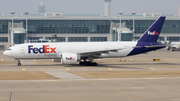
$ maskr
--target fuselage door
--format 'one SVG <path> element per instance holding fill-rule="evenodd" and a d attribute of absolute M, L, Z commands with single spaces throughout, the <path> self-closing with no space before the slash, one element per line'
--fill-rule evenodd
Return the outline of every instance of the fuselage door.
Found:
<path fill-rule="evenodd" d="M 20 47 L 20 57 L 23 58 L 25 57 L 25 51 L 24 47 Z"/>
<path fill-rule="evenodd" d="M 21 47 L 20 49 L 20 53 L 23 54 L 24 54 L 25 50 L 24 51 L 24 47 Z"/>

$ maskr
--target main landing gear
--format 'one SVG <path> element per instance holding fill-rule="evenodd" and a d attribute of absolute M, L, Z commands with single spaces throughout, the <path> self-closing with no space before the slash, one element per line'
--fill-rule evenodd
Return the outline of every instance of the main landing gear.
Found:
<path fill-rule="evenodd" d="M 88 62 L 90 61 L 86 62 L 81 62 L 83 61 L 79 62 L 80 65 L 91 66 L 97 66 L 97 63 L 95 62 Z"/>
<path fill-rule="evenodd" d="M 91 66 L 97 66 L 97 63 L 95 62 L 91 62 L 94 60 L 92 58 L 88 58 L 89 62 L 88 60 L 87 62 L 85 58 L 84 61 L 80 61 L 79 63 L 80 65 Z"/>

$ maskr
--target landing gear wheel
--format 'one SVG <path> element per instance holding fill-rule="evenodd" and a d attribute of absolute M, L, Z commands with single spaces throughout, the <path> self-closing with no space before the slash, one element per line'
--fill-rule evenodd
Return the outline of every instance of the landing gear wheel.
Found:
<path fill-rule="evenodd" d="M 14 60 L 18 62 L 18 66 L 22 66 L 21 65 L 20 59 L 16 59 Z"/>
<path fill-rule="evenodd" d="M 79 65 L 84 65 L 86 63 L 83 62 L 79 62 Z"/>
<path fill-rule="evenodd" d="M 97 63 L 95 62 L 91 64 L 94 66 L 97 66 Z"/>
<path fill-rule="evenodd" d="M 18 63 L 18 66 L 21 66 L 21 63 Z"/>
<path fill-rule="evenodd" d="M 173 46 L 172 51 L 176 51 L 176 48 L 174 47 Z"/>
<path fill-rule="evenodd" d="M 90 66 L 90 64 L 92 63 L 88 62 L 83 63 L 86 65 L 84 66 Z"/>
<path fill-rule="evenodd" d="M 80 65 L 91 66 L 97 66 L 97 63 L 95 62 L 79 62 Z"/>
<path fill-rule="evenodd" d="M 84 61 L 80 61 L 79 64 L 79 65 L 92 66 L 97 66 L 97 63 L 96 62 L 92 62 L 93 59 L 89 59 L 89 61 L 85 61 L 87 60 L 85 58 Z"/>

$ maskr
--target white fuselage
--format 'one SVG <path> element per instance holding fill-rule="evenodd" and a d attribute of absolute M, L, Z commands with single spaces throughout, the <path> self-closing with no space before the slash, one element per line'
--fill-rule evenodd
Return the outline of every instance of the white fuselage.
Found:
<path fill-rule="evenodd" d="M 60 60 L 62 64 L 76 64 L 78 61 L 80 65 L 86 64 L 84 65 L 88 66 L 91 65 L 96 66 L 97 64 L 98 63 L 92 62 L 94 58 L 109 58 L 124 57 L 143 53 L 163 48 L 166 47 L 162 44 L 158 44 L 157 41 L 158 38 L 164 22 L 165 21 L 165 17 L 159 17 L 145 32 L 139 39 L 137 42 L 83 42 L 55 43 L 28 43 L 14 46 L 7 49 L 3 54 L 17 59 L 18 61 L 18 66 L 22 65 L 21 64 L 19 59 L 49 59 Z M 90 61 L 86 61 L 87 58 Z M 84 59 L 84 62 L 80 61 Z"/>
<path fill-rule="evenodd" d="M 7 53 L 3 53 L 14 58 L 21 59 L 56 59 L 60 58 L 60 54 L 65 53 L 75 53 L 88 52 L 102 50 L 107 51 L 105 50 L 116 49 L 120 49 L 118 50 L 113 52 L 113 51 L 108 52 L 108 54 L 106 53 L 101 53 L 101 55 L 93 58 L 107 58 L 120 57 L 124 57 L 128 55 L 133 49 L 133 47 L 135 47 L 137 43 L 138 42 L 71 42 L 67 43 L 61 42 L 63 43 L 28 43 L 14 46 L 10 48 L 12 50 L 10 51 L 4 51 Z M 46 47 L 46 52 L 42 49 Z M 49 45 L 50 46 L 45 46 L 45 45 Z"/>

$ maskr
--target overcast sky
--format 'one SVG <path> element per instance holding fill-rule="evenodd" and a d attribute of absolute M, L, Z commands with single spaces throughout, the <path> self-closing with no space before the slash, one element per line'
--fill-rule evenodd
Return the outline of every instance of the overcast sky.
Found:
<path fill-rule="evenodd" d="M 0 14 L 9 15 L 10 15 L 10 11 L 15 11 L 16 14 L 14 15 L 19 15 L 23 13 L 27 10 L 28 11 L 32 14 L 37 14 L 38 12 L 38 7 L 40 4 L 40 2 L 43 2 L 46 7 L 46 12 L 62 12 L 65 14 L 100 14 L 104 15 L 104 1 L 102 0 L 0 0 Z M 122 12 L 125 14 L 131 14 L 132 12 L 136 12 L 137 14 L 148 13 L 154 13 L 169 14 L 178 15 L 178 7 L 180 7 L 180 0 L 112 0 L 111 3 L 111 16 L 117 16 L 117 13 L 121 11 Z"/>

